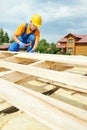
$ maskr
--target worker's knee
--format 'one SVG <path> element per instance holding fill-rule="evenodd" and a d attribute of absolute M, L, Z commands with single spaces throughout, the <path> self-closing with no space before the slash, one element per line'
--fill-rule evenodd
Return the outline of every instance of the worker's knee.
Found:
<path fill-rule="evenodd" d="M 9 46 L 8 51 L 19 51 L 19 44 L 18 44 L 14 42 L 15 43 L 13 43 Z"/>

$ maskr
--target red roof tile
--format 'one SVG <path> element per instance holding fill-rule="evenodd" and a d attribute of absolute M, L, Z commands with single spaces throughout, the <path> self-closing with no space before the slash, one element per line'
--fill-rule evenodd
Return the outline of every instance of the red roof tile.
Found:
<path fill-rule="evenodd" d="M 57 48 L 66 48 L 66 44 L 59 44 L 61 45 L 57 45 Z"/>
<path fill-rule="evenodd" d="M 75 42 L 78 43 L 87 43 L 87 34 L 79 35 L 69 33 L 69 34 L 57 41 L 60 42 L 66 42 L 67 41 L 67 37 L 70 35 L 75 36 L 73 37 L 77 38 L 79 39 Z"/>
<path fill-rule="evenodd" d="M 77 35 L 81 38 L 77 41 L 75 42 L 78 43 L 87 43 L 87 34 L 83 35 Z"/>
<path fill-rule="evenodd" d="M 7 44 L 0 45 L 0 50 L 3 50 L 8 49 L 8 48 L 10 44 L 11 43 L 5 43 Z"/>

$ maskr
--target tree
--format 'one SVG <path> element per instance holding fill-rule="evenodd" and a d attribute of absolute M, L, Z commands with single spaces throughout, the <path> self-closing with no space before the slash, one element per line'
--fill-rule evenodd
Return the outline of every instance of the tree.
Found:
<path fill-rule="evenodd" d="M 9 42 L 9 37 L 7 31 L 4 35 L 4 42 L 7 43 Z"/>
<path fill-rule="evenodd" d="M 9 42 L 9 37 L 7 32 L 4 33 L 3 29 L 1 27 L 0 32 L 0 44 L 7 43 Z"/>
<path fill-rule="evenodd" d="M 49 48 L 47 52 L 47 53 L 52 54 L 59 54 L 57 53 L 61 50 L 58 48 L 57 48 L 55 43 L 51 43 L 50 45 L 49 43 Z"/>
<path fill-rule="evenodd" d="M 0 43 L 1 45 L 4 41 L 4 32 L 2 28 L 0 30 Z"/>
<path fill-rule="evenodd" d="M 42 53 L 46 53 L 47 51 L 47 47 L 48 49 L 49 45 L 45 39 L 43 39 L 39 42 L 39 46 L 38 46 L 36 51 Z"/>
<path fill-rule="evenodd" d="M 53 54 L 59 54 L 60 50 L 61 49 L 57 48 L 55 43 L 49 43 L 51 44 L 47 43 L 48 42 L 44 39 L 42 39 L 39 43 L 39 44 L 36 51 L 40 53 L 44 53 Z"/>

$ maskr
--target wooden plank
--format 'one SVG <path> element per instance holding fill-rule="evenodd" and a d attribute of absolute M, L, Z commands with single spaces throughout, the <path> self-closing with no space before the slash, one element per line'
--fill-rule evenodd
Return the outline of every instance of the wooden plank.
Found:
<path fill-rule="evenodd" d="M 87 67 L 87 57 L 85 56 L 74 56 L 70 55 L 72 56 L 65 55 L 61 55 L 47 54 L 40 54 L 34 53 L 36 54 L 22 53 L 17 54 L 19 55 L 15 55 L 15 57 L 20 57 L 23 58 L 21 57 L 26 58 L 30 59 L 28 58 L 42 60 L 47 61 L 51 61 L 65 63 L 77 66 L 78 65 L 79 66 L 83 66 Z"/>
<path fill-rule="evenodd" d="M 17 82 L 24 79 L 25 78 L 29 77 L 29 75 L 15 71 L 9 71 L 7 74 L 7 72 L 2 74 L 2 76 L 0 73 L 0 77 L 8 80 L 12 82 Z"/>
<path fill-rule="evenodd" d="M 45 69 L 36 67 L 34 67 L 27 65 L 29 66 L 25 65 L 27 66 L 23 65 L 20 65 L 15 63 L 7 62 L 0 60 L 0 66 L 6 67 L 7 68 L 12 69 L 16 71 L 22 72 L 27 74 L 39 77 L 53 81 L 60 82 L 58 83 L 66 84 L 65 88 L 67 88 L 78 91 L 82 92 L 87 93 L 87 77 L 82 75 L 76 75 L 71 73 L 65 72 L 61 72 L 50 70 Z"/>
<path fill-rule="evenodd" d="M 69 130 L 67 129 L 76 130 L 86 130 L 87 128 L 87 123 L 84 122 L 84 121 L 72 116 L 73 115 L 70 115 L 60 110 L 56 107 L 55 106 L 52 101 L 53 99 L 51 100 L 50 98 L 50 102 L 46 100 L 45 102 L 43 95 L 41 95 L 42 98 L 35 96 L 35 91 L 34 94 L 30 92 L 30 94 L 25 92 L 25 91 L 19 89 L 19 87 L 21 87 L 22 86 L 15 85 L 15 84 L 8 81 L 6 81 L 2 79 L 0 79 L 0 94 L 2 98 L 3 98 L 21 110 L 25 112 L 31 116 L 35 118 L 39 121 L 47 126 L 53 130 Z M 47 97 L 46 98 L 47 100 Z M 57 104 L 57 101 L 56 102 Z"/>
<path fill-rule="evenodd" d="M 85 111 L 76 107 L 73 106 L 60 101 L 52 98 L 47 97 L 49 96 L 43 96 L 45 95 L 41 96 L 43 95 L 39 93 L 31 90 L 31 89 L 26 88 L 21 86 L 22 87 L 16 86 L 18 89 L 22 90 L 27 93 L 30 94 L 34 95 L 34 97 L 39 98 L 43 100 L 43 98 L 46 103 L 46 101 L 54 105 L 55 107 L 56 109 L 56 107 L 62 111 L 69 114 L 75 116 L 73 117 L 80 118 L 82 120 L 86 121 L 87 123 L 87 111 Z"/>
<path fill-rule="evenodd" d="M 65 86 L 66 85 L 56 82 L 49 83 L 51 82 L 40 78 L 35 79 L 38 81 L 43 81 L 41 82 L 46 83 L 49 85 L 45 85 L 45 87 L 48 91 L 49 87 L 51 90 L 51 87 L 48 86 L 52 86 L 52 88 L 55 88 L 55 87 L 59 89 L 50 95 L 50 96 L 59 100 L 65 102 L 69 104 L 71 104 L 78 107 L 83 109 L 86 110 L 87 110 L 87 94 L 84 94 L 80 92 L 67 89 L 66 89 L 61 86 Z"/>
<path fill-rule="evenodd" d="M 4 51 L 0 51 L 0 60 L 2 58 L 14 56 L 14 55 L 18 53 L 16 52 L 12 52 Z"/>
<path fill-rule="evenodd" d="M 76 107 L 78 107 L 87 111 L 87 95 L 85 96 L 83 96 L 77 93 L 77 96 L 76 98 L 75 96 L 76 94 L 71 94 L 75 92 L 70 91 L 72 92 L 68 91 L 70 90 L 65 90 L 62 88 L 59 89 L 54 93 L 50 96 L 54 98 L 55 98 L 61 101 L 72 105 Z"/>
<path fill-rule="evenodd" d="M 10 74 L 11 73 L 15 71 L 12 70 L 7 70 L 9 71 L 0 72 L 0 77 L 6 75 Z"/>
<path fill-rule="evenodd" d="M 76 67 L 66 70 L 68 72 L 80 74 L 85 75 L 87 74 L 87 68 L 85 67 Z"/>
<path fill-rule="evenodd" d="M 44 81 L 41 82 L 38 78 L 38 80 L 37 79 L 29 81 L 28 80 L 24 82 L 21 82 L 21 85 L 20 83 L 18 84 L 28 88 L 38 92 L 46 94 L 51 96 L 52 97 L 65 102 L 69 104 L 71 104 L 77 107 L 81 108 L 85 110 L 87 110 L 87 94 L 83 94 L 82 92 L 82 94 L 78 92 L 69 90 L 68 89 L 60 88 L 58 84 L 52 85 L 54 83 L 46 83 L 45 81 L 43 82 Z"/>

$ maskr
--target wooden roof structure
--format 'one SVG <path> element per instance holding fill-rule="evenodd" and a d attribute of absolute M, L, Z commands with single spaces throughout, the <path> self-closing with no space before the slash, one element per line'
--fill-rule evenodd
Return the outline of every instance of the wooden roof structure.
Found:
<path fill-rule="evenodd" d="M 11 104 L 11 105 L 24 112 L 31 116 L 52 130 L 86 130 L 87 128 L 87 57 L 79 55 L 77 56 L 72 55 L 72 56 L 59 55 L 47 54 L 42 54 L 34 53 L 34 54 L 22 52 L 18 52 L 0 51 L 0 97 L 4 100 Z"/>

